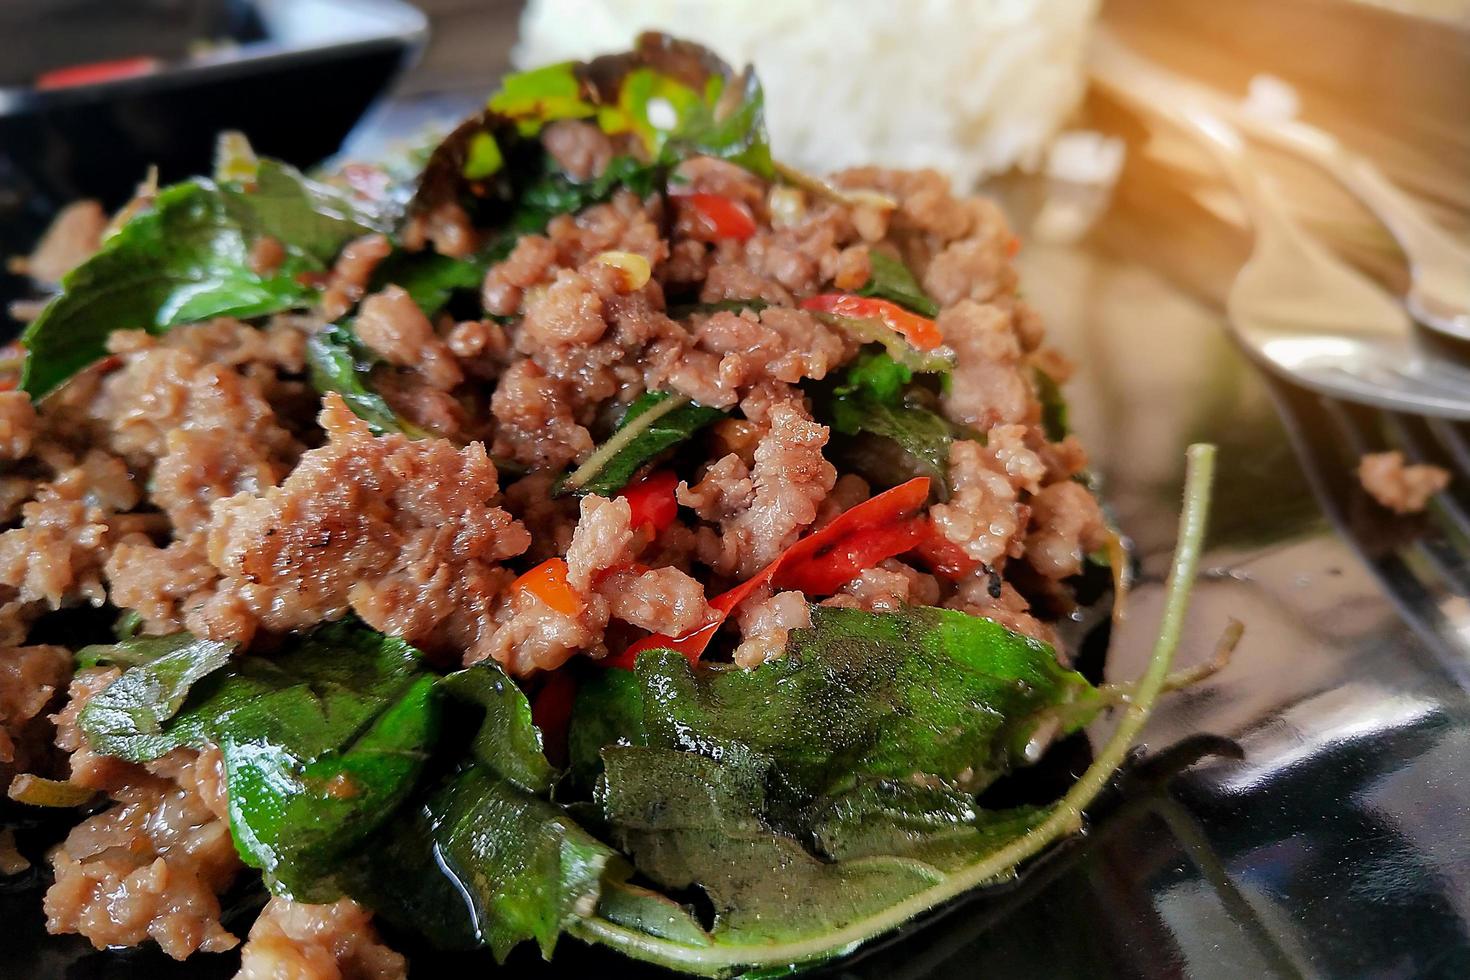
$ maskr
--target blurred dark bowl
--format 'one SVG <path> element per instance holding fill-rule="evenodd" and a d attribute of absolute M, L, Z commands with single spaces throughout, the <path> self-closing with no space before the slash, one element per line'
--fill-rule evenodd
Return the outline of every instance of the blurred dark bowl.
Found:
<path fill-rule="evenodd" d="M 110 208 L 124 202 L 152 164 L 165 183 L 210 170 L 216 133 L 229 128 L 245 132 L 259 152 L 305 167 L 333 154 L 368 107 L 417 55 L 426 37 L 426 22 L 419 10 L 396 0 L 9 0 L 0 4 L 0 35 L 5 36 L 6 62 L 0 69 L 0 256 L 25 253 L 59 207 L 72 199 L 94 196 Z M 160 67 L 145 75 L 61 88 L 37 88 L 32 80 L 60 67 L 141 56 L 158 58 Z M 0 277 L 0 300 L 18 295 L 25 283 Z"/>

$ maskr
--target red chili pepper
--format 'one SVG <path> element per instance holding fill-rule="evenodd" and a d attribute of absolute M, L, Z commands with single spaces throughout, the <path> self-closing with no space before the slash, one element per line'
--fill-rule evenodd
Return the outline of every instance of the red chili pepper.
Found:
<path fill-rule="evenodd" d="M 636 530 L 647 528 L 650 536 L 656 536 L 673 523 L 677 516 L 678 508 L 676 489 L 679 481 L 677 476 L 672 470 L 662 470 L 651 474 L 638 482 L 627 487 L 622 491 L 621 496 L 628 501 L 632 512 L 631 526 Z"/>
<path fill-rule="evenodd" d="M 567 735 L 577 689 L 575 679 L 568 669 L 563 668 L 549 674 L 531 704 L 532 721 L 542 732 L 544 752 L 551 763 L 559 767 L 565 764 L 567 756 Z"/>
<path fill-rule="evenodd" d="M 749 208 L 744 204 L 731 198 L 711 193 L 690 193 L 678 195 L 677 200 L 694 213 L 704 227 L 706 233 L 712 240 L 729 239 L 743 241 L 754 235 L 757 230 L 757 224 Z"/>
<path fill-rule="evenodd" d="M 915 314 L 890 301 L 841 293 L 827 293 L 809 297 L 801 301 L 800 306 L 806 310 L 859 319 L 880 319 L 888 327 L 901 335 L 917 349 L 931 350 L 940 345 L 943 339 L 934 320 Z"/>
<path fill-rule="evenodd" d="M 864 568 L 912 549 L 928 528 L 921 512 L 929 497 L 930 479 L 920 476 L 854 506 L 822 528 L 793 544 L 752 578 L 709 601 L 718 614 L 714 620 L 681 637 L 651 635 L 638 640 L 621 653 L 602 660 L 605 666 L 632 669 L 640 651 L 668 647 L 682 653 L 691 663 L 698 660 L 729 614 L 765 583 L 771 582 L 778 588 L 799 588 L 812 594 L 830 594 Z"/>
<path fill-rule="evenodd" d="M 546 560 L 517 578 L 511 585 L 514 590 L 534 595 L 552 609 L 565 615 L 572 616 L 580 614 L 584 607 L 581 597 L 572 589 L 567 580 L 568 568 L 566 561 L 559 557 Z"/>
<path fill-rule="evenodd" d="M 808 561 L 782 567 L 776 581 L 780 589 L 794 589 L 810 595 L 831 595 L 864 571 L 887 559 L 910 551 L 928 534 L 928 521 L 922 517 L 914 517 L 892 524 L 853 532 Z"/>
<path fill-rule="evenodd" d="M 38 90 L 51 90 L 99 83 L 148 74 L 157 70 L 161 64 L 158 58 L 143 56 L 72 66 L 49 71 L 37 76 L 34 87 Z"/>
<path fill-rule="evenodd" d="M 936 574 L 951 579 L 963 578 L 983 567 L 983 563 L 971 557 L 957 544 L 947 538 L 932 522 L 928 522 L 923 536 L 914 549 L 914 553 Z"/>

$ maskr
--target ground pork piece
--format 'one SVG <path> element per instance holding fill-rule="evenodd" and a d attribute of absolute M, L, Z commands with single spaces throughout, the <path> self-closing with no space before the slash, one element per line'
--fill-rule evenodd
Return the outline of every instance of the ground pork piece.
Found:
<path fill-rule="evenodd" d="M 677 186 L 688 192 L 708 193 L 736 200 L 755 209 L 763 207 L 766 196 L 766 183 L 743 167 L 717 157 L 697 156 L 681 162 L 674 170 L 674 176 Z"/>
<path fill-rule="evenodd" d="M 1026 527 L 1028 509 L 1019 499 L 1020 487 L 997 466 L 985 446 L 971 440 L 956 440 L 950 451 L 950 477 L 953 493 L 947 502 L 934 505 L 931 509 L 931 517 L 935 526 L 947 539 L 960 547 L 969 557 L 990 567 L 999 569 L 1007 557 L 1018 557 L 1021 553 L 1021 536 Z"/>
<path fill-rule="evenodd" d="M 346 897 L 328 905 L 301 904 L 279 896 L 270 899 L 254 924 L 241 951 L 241 966 L 235 980 L 402 980 L 408 976 L 406 958 L 383 944 L 372 924 L 370 912 Z"/>
<path fill-rule="evenodd" d="M 191 353 L 201 361 L 244 369 L 260 366 L 285 373 L 298 374 L 305 370 L 305 352 L 308 337 L 324 323 L 318 318 L 296 314 L 282 314 L 274 317 L 262 328 L 236 319 L 222 317 L 201 323 L 177 327 L 158 339 L 140 331 L 118 331 L 109 338 L 109 352 L 120 354 L 162 346 Z"/>
<path fill-rule="evenodd" d="M 1357 470 L 1359 480 L 1364 489 L 1381 505 L 1400 514 L 1418 513 L 1424 510 L 1430 498 L 1446 488 L 1450 480 L 1450 474 L 1445 469 L 1427 464 L 1406 465 L 1402 452 L 1397 450 L 1363 455 Z"/>
<path fill-rule="evenodd" d="M 0 785 L 8 784 L 14 773 L 50 769 L 46 762 L 47 749 L 52 740 L 52 725 L 46 715 L 46 710 L 66 687 L 73 668 L 71 652 L 60 646 L 39 646 L 0 648 Z"/>
<path fill-rule="evenodd" d="M 580 500 L 580 517 L 566 555 L 568 584 L 581 595 L 587 595 L 598 577 L 605 571 L 631 564 L 636 558 L 634 547 L 635 537 L 631 524 L 631 506 L 625 498 L 610 499 L 589 493 Z"/>
<path fill-rule="evenodd" d="M 38 432 L 38 419 L 29 395 L 20 391 L 0 391 L 0 461 L 17 461 L 29 455 L 32 443 Z"/>
<path fill-rule="evenodd" d="M 1004 582 L 996 575 L 983 569 L 959 582 L 954 595 L 943 604 L 947 607 L 992 620 L 1013 631 L 1051 645 L 1055 649 L 1060 650 L 1058 638 L 1052 626 L 1039 620 L 1030 613 L 1029 603 L 1010 583 Z"/>
<path fill-rule="evenodd" d="M 641 255 L 655 268 L 668 257 L 669 247 L 661 231 L 661 211 L 656 199 L 647 205 L 635 194 L 623 189 L 611 201 L 587 208 L 575 214 L 558 215 L 549 222 L 545 234 L 557 249 L 559 265 L 571 268 L 584 267 L 587 262 L 605 251 L 631 252 Z"/>
<path fill-rule="evenodd" d="M 641 538 L 631 528 L 631 508 L 627 500 L 588 495 L 580 500 L 580 516 L 566 551 L 567 583 L 580 596 L 581 608 L 573 613 L 552 608 L 530 590 L 516 590 L 502 601 L 495 617 L 499 626 L 486 642 L 478 644 L 468 655 L 470 663 L 491 656 L 519 677 L 537 670 L 554 670 L 579 651 L 598 658 L 606 654 L 603 638 L 613 602 L 621 603 L 622 612 L 654 622 L 660 617 L 676 620 L 692 616 L 698 609 L 679 592 L 655 602 L 648 588 L 660 582 L 683 589 L 684 584 L 657 576 L 638 588 L 638 595 L 610 597 L 622 578 L 605 590 L 596 587 L 610 570 L 624 568 L 636 560 Z"/>
<path fill-rule="evenodd" d="M 321 301 L 322 314 L 328 320 L 335 320 L 347 312 L 355 302 L 363 296 L 373 272 L 381 261 L 391 254 L 393 247 L 385 235 L 375 233 L 362 236 L 347 243 L 334 264 Z"/>
<path fill-rule="evenodd" d="M 810 607 L 803 593 L 791 591 L 772 594 L 769 587 L 763 586 L 740 606 L 736 616 L 743 637 L 733 654 L 734 663 L 746 669 L 783 655 L 790 629 L 807 628 L 811 626 Z"/>
<path fill-rule="evenodd" d="M 498 424 L 494 448 L 497 455 L 508 457 L 533 468 L 560 469 L 593 449 L 592 435 L 573 418 L 573 397 L 565 383 L 549 377 L 535 361 L 527 359 L 513 364 L 502 376 L 491 401 L 491 410 Z"/>
<path fill-rule="evenodd" d="M 702 555 L 719 573 L 746 577 L 768 564 L 817 518 L 818 507 L 836 483 L 836 469 L 821 455 L 830 431 L 812 419 L 798 400 L 777 403 L 769 408 L 768 427 L 755 451 L 755 462 L 749 473 L 749 505 L 721 519 L 716 552 Z M 738 466 L 722 461 L 715 469 L 725 467 L 716 480 L 709 475 L 695 488 L 681 488 L 681 501 L 713 515 L 746 497 L 740 461 Z"/>
<path fill-rule="evenodd" d="M 430 647 L 468 648 L 489 624 L 490 604 L 504 582 L 497 563 L 524 552 L 531 541 L 526 529 L 498 506 L 497 472 L 479 442 L 460 449 L 440 439 L 410 440 L 399 434 L 376 437 L 335 394 L 328 395 L 319 421 L 329 437 L 326 446 L 307 452 L 283 484 L 260 495 L 241 494 L 216 504 L 208 541 L 210 561 L 225 575 L 217 594 L 237 598 L 271 631 L 301 628 L 344 615 L 349 606 L 373 627 Z"/>
<path fill-rule="evenodd" d="M 728 521 L 749 508 L 754 498 L 755 489 L 748 465 L 740 456 L 732 453 L 719 459 L 709 466 L 696 484 L 681 482 L 676 489 L 676 498 L 678 503 L 693 510 L 704 520 L 714 523 Z"/>
<path fill-rule="evenodd" d="M 701 250 L 702 263 L 690 263 L 687 272 L 678 273 L 688 277 L 688 281 L 701 283 L 699 301 L 706 303 L 757 299 L 774 306 L 791 307 L 795 305 L 795 300 L 790 290 L 776 282 L 765 278 L 758 273 L 749 269 L 739 260 L 711 262 L 709 256 Z M 694 241 L 680 244 L 700 244 Z M 670 278 L 674 280 L 674 273 L 671 269 Z"/>
<path fill-rule="evenodd" d="M 227 888 L 241 868 L 227 825 L 198 793 L 199 780 L 186 771 L 197 762 L 193 751 L 181 750 L 185 758 L 171 760 L 162 767 L 182 778 L 170 779 L 144 773 L 137 782 L 112 790 L 116 805 L 80 823 L 52 855 L 56 879 L 43 900 L 48 932 L 82 934 L 100 949 L 116 945 L 132 946 L 151 938 L 171 957 L 182 960 L 198 950 L 217 952 L 232 948 L 239 941 L 221 926 L 217 894 Z"/>
<path fill-rule="evenodd" d="M 847 215 L 840 209 L 825 207 L 811 210 L 801 222 L 782 227 L 758 231 L 743 242 L 725 239 L 716 246 L 717 261 L 723 262 L 738 252 L 741 262 L 759 277 L 773 282 L 797 295 L 815 293 L 836 277 L 843 248 L 857 235 Z"/>
<path fill-rule="evenodd" d="M 161 548 L 143 534 L 128 535 L 114 547 L 104 567 L 110 598 L 115 605 L 136 611 L 143 618 L 143 633 L 159 635 L 185 629 L 186 609 L 206 602 L 220 574 L 207 557 L 207 535 L 196 531 Z"/>
<path fill-rule="evenodd" d="M 947 344 L 956 350 L 957 358 L 950 388 L 943 400 L 944 411 L 953 421 L 985 429 L 997 424 L 1027 422 L 1039 417 L 1039 409 L 1022 368 L 1020 344 L 1014 332 L 1010 315 L 1000 307 L 966 300 L 942 311 L 936 323 Z"/>
<path fill-rule="evenodd" d="M 1080 440 L 1075 435 L 1069 434 L 1060 441 L 1053 443 L 1045 442 L 1036 451 L 1046 469 L 1046 476 L 1043 482 L 1049 483 L 1067 480 L 1086 471 L 1088 464 L 1088 455 Z"/>
<path fill-rule="evenodd" d="M 645 383 L 648 390 L 672 390 L 684 395 L 705 406 L 727 409 L 735 406 L 739 400 L 737 385 L 741 378 L 724 374 L 725 365 L 740 366 L 738 361 L 729 361 L 715 354 L 690 348 L 689 342 L 668 342 L 652 345 L 645 359 Z"/>
<path fill-rule="evenodd" d="M 65 703 L 59 712 L 49 716 L 56 729 L 55 745 L 68 754 L 69 782 L 92 789 L 108 791 L 118 789 L 141 778 L 143 771 L 140 767 L 116 758 L 97 754 L 91 750 L 80 728 L 79 719 L 81 711 L 91 697 L 108 686 L 122 674 L 117 667 L 95 667 L 76 671 L 69 684 Z"/>
<path fill-rule="evenodd" d="M 1034 494 L 1047 474 L 1046 464 L 1038 453 L 1031 448 L 1032 441 L 1041 442 L 1038 431 L 1023 425 L 1001 425 L 989 430 L 986 439 L 987 453 L 993 468 L 1001 472 L 1017 487 Z"/>
<path fill-rule="evenodd" d="M 942 306 L 950 306 L 964 299 L 986 302 L 1015 293 L 1018 278 L 1010 260 L 1014 237 L 1000 209 L 994 202 L 981 198 L 972 198 L 957 202 L 956 211 L 968 219 L 968 228 L 964 237 L 947 245 L 929 262 L 922 279 L 926 291 Z"/>
<path fill-rule="evenodd" d="M 540 137 L 543 145 L 561 169 L 574 180 L 583 181 L 601 174 L 613 156 L 614 150 L 611 139 L 597 126 L 584 121 L 567 119 L 554 121 L 543 129 Z"/>
<path fill-rule="evenodd" d="M 866 500 L 871 496 L 871 489 L 866 480 L 854 474 L 842 474 L 838 478 L 831 493 L 821 503 L 814 529 L 824 526 L 849 509 Z"/>
<path fill-rule="evenodd" d="M 652 633 L 676 637 L 685 635 L 712 619 L 714 614 L 706 599 L 703 584 L 676 568 L 661 567 L 642 572 L 631 570 L 615 570 L 605 575 L 596 585 L 596 590 L 607 602 L 610 616 L 631 624 Z"/>
<path fill-rule="evenodd" d="M 37 488 L 36 499 L 21 506 L 22 525 L 0 534 L 0 584 L 14 589 L 19 603 L 43 602 L 55 609 L 67 601 L 83 600 L 99 605 L 106 598 L 100 574 L 113 540 L 108 522 L 114 513 L 130 509 L 139 501 L 139 490 L 123 461 L 96 449 L 78 463 Z"/>
<path fill-rule="evenodd" d="M 505 259 L 490 267 L 482 286 L 482 301 L 488 314 L 503 316 L 518 314 L 524 290 L 534 285 L 553 278 L 558 256 L 557 248 L 549 238 L 539 235 L 524 235 L 517 239 L 515 246 Z"/>
<path fill-rule="evenodd" d="M 400 236 L 402 245 L 410 251 L 417 251 L 431 243 L 438 253 L 456 258 L 467 258 L 479 247 L 480 240 L 467 213 L 459 203 L 446 200 L 427 212 L 421 211 L 412 215 Z"/>
<path fill-rule="evenodd" d="M 720 373 L 738 388 L 746 388 L 768 378 L 793 385 L 806 378 L 821 379 L 835 366 L 850 358 L 856 352 L 856 343 L 845 333 L 831 329 L 803 310 L 773 307 L 759 312 L 717 312 L 705 318 L 695 329 L 695 339 L 701 349 L 721 355 Z"/>
<path fill-rule="evenodd" d="M 64 207 L 53 220 L 34 251 L 25 262 L 25 271 L 35 280 L 45 283 L 59 283 L 65 274 L 92 256 L 98 249 L 102 234 L 108 222 L 108 217 L 98 201 L 89 199 L 74 202 Z"/>
<path fill-rule="evenodd" d="M 255 492 L 280 480 L 301 450 L 295 438 L 278 424 L 273 407 L 258 383 L 231 367 L 203 360 L 191 349 L 161 345 L 155 338 L 135 334 L 114 348 L 122 351 L 123 366 L 106 378 L 90 407 L 91 416 L 106 425 L 108 446 L 141 470 L 153 463 L 150 497 L 181 531 L 201 528 L 208 520 L 211 503 L 238 492 Z"/>
<path fill-rule="evenodd" d="M 570 657 L 581 651 L 597 659 L 607 654 L 602 638 L 608 619 L 608 606 L 601 596 L 594 594 L 584 597 L 582 609 L 573 615 L 552 608 L 528 590 L 513 590 L 496 611 L 498 627 L 487 638 L 470 649 L 464 658 L 467 665 L 491 657 L 514 676 L 523 677 L 540 670 L 553 670 L 563 665 Z"/>
<path fill-rule="evenodd" d="M 1025 558 L 1030 565 L 1045 578 L 1057 581 L 1079 573 L 1086 555 L 1108 545 L 1108 529 L 1098 501 L 1087 488 L 1072 480 L 1046 486 L 1031 498 L 1031 528 L 1025 540 Z"/>
<path fill-rule="evenodd" d="M 851 606 L 873 612 L 893 612 L 907 605 L 933 605 L 940 599 L 940 588 L 936 579 L 894 559 L 887 559 L 879 565 L 865 570 L 857 577 L 842 587 L 840 596 L 854 600 L 850 603 L 840 600 L 830 604 Z"/>
<path fill-rule="evenodd" d="M 561 269 L 552 284 L 525 302 L 525 314 L 518 339 L 518 348 L 528 351 L 544 345 L 587 345 L 599 340 L 607 330 L 608 325 L 603 313 L 603 301 L 596 287 L 586 276 L 574 269 Z"/>
<path fill-rule="evenodd" d="M 354 328 L 361 341 L 391 363 L 414 369 L 432 386 L 446 391 L 463 382 L 463 375 L 453 354 L 445 343 L 435 332 L 432 324 L 407 292 L 397 285 L 391 285 L 365 299 L 354 322 Z"/>
<path fill-rule="evenodd" d="M 248 264 L 251 271 L 261 277 L 270 277 L 278 271 L 288 254 L 284 245 L 279 239 L 269 235 L 262 235 L 252 244 L 248 256 Z"/>

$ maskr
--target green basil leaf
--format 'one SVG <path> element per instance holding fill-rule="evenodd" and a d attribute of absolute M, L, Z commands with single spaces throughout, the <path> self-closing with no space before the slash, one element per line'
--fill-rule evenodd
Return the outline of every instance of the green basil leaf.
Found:
<path fill-rule="evenodd" d="M 437 730 L 438 712 L 433 698 L 436 678 L 421 672 L 419 653 L 406 643 L 356 625 L 336 624 L 320 628 L 276 658 L 239 657 L 222 664 L 220 646 L 186 636 L 133 640 L 119 646 L 168 643 L 175 648 L 133 667 L 90 700 L 80 715 L 81 728 L 94 750 L 132 761 L 148 762 L 178 747 L 219 746 L 225 760 L 232 834 L 244 860 L 266 872 L 274 887 L 309 901 L 334 896 L 335 860 L 387 818 L 414 787 Z"/>
<path fill-rule="evenodd" d="M 912 368 L 884 354 L 871 351 L 863 351 L 845 370 L 842 382 L 835 391 L 838 397 L 857 394 L 865 395 L 885 405 L 899 405 L 906 387 L 912 381 L 914 374 Z"/>
<path fill-rule="evenodd" d="M 876 250 L 869 250 L 870 278 L 858 292 L 859 295 L 890 300 L 914 312 L 932 319 L 939 315 L 939 305 L 926 294 L 906 265 L 901 261 Z"/>
<path fill-rule="evenodd" d="M 161 190 L 151 208 L 133 217 L 92 257 L 62 278 L 61 291 L 27 328 L 21 339 L 27 351 L 20 387 L 37 400 L 104 355 L 108 336 L 116 329 L 143 329 L 160 334 L 177 325 L 222 316 L 251 318 L 311 304 L 317 292 L 298 280 L 299 272 L 322 268 L 350 238 L 379 229 L 376 216 L 356 210 L 347 196 L 307 180 L 283 164 L 261 160 L 256 186 L 218 185 L 201 178 Z M 271 275 L 258 275 L 250 265 L 251 245 L 263 235 L 275 236 L 287 250 L 287 260 Z"/>
<path fill-rule="evenodd" d="M 844 924 L 892 906 L 943 877 L 938 870 L 910 859 L 872 856 L 861 862 L 826 862 L 807 852 L 796 839 L 776 832 L 762 818 L 768 769 L 758 757 L 727 751 L 718 761 L 695 753 L 643 747 L 613 747 L 605 751 L 606 773 L 602 801 L 616 842 L 631 857 L 640 872 L 665 889 L 683 889 L 698 884 L 716 907 L 712 944 L 756 945 L 824 934 Z"/>
<path fill-rule="evenodd" d="M 1068 404 L 1059 384 L 1052 376 L 1037 368 L 1033 373 L 1038 400 L 1041 404 L 1043 429 L 1049 441 L 1058 442 L 1064 439 L 1070 432 Z"/>
<path fill-rule="evenodd" d="M 582 726 L 591 724 L 608 744 L 641 744 L 693 751 L 738 744 L 774 761 L 795 802 L 816 799 L 870 779 L 906 779 L 922 774 L 978 791 L 1019 760 L 1039 721 L 1059 705 L 1077 705 L 1072 724 L 1083 724 L 1102 701 L 1083 677 L 1060 666 L 1051 647 L 985 619 L 950 610 L 914 606 L 889 615 L 815 606 L 812 628 L 792 631 L 785 656 L 750 671 L 711 663 L 692 666 L 674 651 L 651 651 L 641 655 L 635 671 L 641 688 L 634 696 L 623 681 L 591 677 L 587 685 L 619 684 L 619 696 L 583 694 L 574 710 L 569 744 L 577 744 Z M 625 731 L 607 732 L 608 719 L 624 719 Z M 592 719 L 584 709 L 594 706 L 607 713 Z"/>
<path fill-rule="evenodd" d="M 330 264 L 344 245 L 354 238 L 374 232 L 385 233 L 391 229 L 391 217 L 384 211 L 354 198 L 336 188 L 307 178 L 294 168 L 273 159 L 260 159 L 253 183 L 227 183 L 219 185 L 232 219 L 253 238 L 265 235 L 275 238 L 291 253 L 310 257 L 320 268 Z"/>
<path fill-rule="evenodd" d="M 551 789 L 555 771 L 544 755 L 541 733 L 532 720 L 530 703 L 520 688 L 496 662 L 488 660 L 448 676 L 442 682 L 443 689 L 454 698 L 478 705 L 485 709 L 484 718 L 474 741 L 473 750 L 476 760 L 490 771 L 527 792 L 544 793 Z"/>
<path fill-rule="evenodd" d="M 416 812 L 403 814 L 384 830 L 387 844 L 366 849 L 347 873 L 349 892 L 392 922 L 425 932 L 440 945 L 456 949 L 487 944 L 501 961 L 523 940 L 535 940 L 548 958 L 563 928 L 594 912 L 606 877 L 625 878 L 628 870 L 613 850 L 587 833 L 559 807 L 527 793 L 475 766 L 455 775 Z"/>
<path fill-rule="evenodd" d="M 641 35 L 633 51 L 582 62 L 566 62 L 508 76 L 483 112 L 459 125 L 431 154 L 409 210 L 424 214 L 451 202 L 464 206 L 484 225 L 507 225 L 518 231 L 536 231 L 554 214 L 574 211 L 608 197 L 620 185 L 645 195 L 662 186 L 669 168 L 694 155 L 709 155 L 728 160 L 770 180 L 775 176 L 763 119 L 763 92 L 750 71 L 738 74 L 703 47 L 652 33 Z M 578 183 L 556 173 L 536 138 L 547 123 L 568 118 L 591 118 L 609 135 L 631 134 L 640 144 L 638 158 L 620 157 L 597 179 Z"/>
<path fill-rule="evenodd" d="M 80 667 L 108 664 L 127 667 L 123 675 L 92 698 L 82 710 L 79 721 L 92 747 L 100 753 L 142 762 L 162 755 L 183 743 L 175 732 L 186 732 L 185 741 L 197 738 L 191 717 L 178 720 L 166 730 L 165 725 L 175 718 L 188 695 L 201 680 L 222 669 L 231 659 L 231 644 L 198 639 L 186 632 L 169 636 L 136 638 L 115 644 L 85 647 L 76 654 Z"/>
<path fill-rule="evenodd" d="M 947 496 L 948 458 L 955 436 L 954 426 L 938 414 L 914 405 L 891 405 L 864 393 L 835 397 L 828 408 L 832 428 L 845 436 L 865 435 L 865 441 L 857 445 L 849 444 L 840 447 L 843 461 L 880 486 L 894 485 L 913 476 L 929 476 L 942 499 Z M 872 439 L 882 440 L 883 445 L 873 446 Z"/>
<path fill-rule="evenodd" d="M 418 252 L 396 251 L 374 269 L 368 292 L 376 292 L 392 284 L 404 289 L 425 314 L 432 319 L 447 306 L 456 293 L 478 291 L 483 283 L 489 263 L 475 259 L 459 259 L 426 250 Z"/>
<path fill-rule="evenodd" d="M 558 495 L 570 493 L 612 496 L 622 489 L 639 469 L 666 451 L 684 442 L 705 427 L 727 415 L 721 410 L 700 405 L 684 396 L 665 392 L 646 392 L 630 405 L 614 434 L 593 452 L 585 462 L 561 481 L 556 491 Z"/>
<path fill-rule="evenodd" d="M 320 393 L 337 392 L 353 412 L 365 421 L 376 435 L 399 432 L 418 439 L 427 433 L 397 415 L 382 396 L 371 385 L 371 375 L 378 362 L 357 338 L 351 327 L 351 320 L 317 332 L 308 341 L 306 351 L 308 377 L 313 388 Z"/>
<path fill-rule="evenodd" d="M 541 177 L 520 190 L 514 211 L 508 223 L 509 228 L 526 233 L 542 232 L 552 218 L 560 214 L 576 213 L 592 205 L 609 200 L 617 190 L 626 187 L 642 198 L 654 193 L 661 182 L 659 167 L 642 163 L 628 155 L 613 158 L 602 173 L 586 181 L 575 181 L 564 174 L 547 158 L 545 171 Z"/>

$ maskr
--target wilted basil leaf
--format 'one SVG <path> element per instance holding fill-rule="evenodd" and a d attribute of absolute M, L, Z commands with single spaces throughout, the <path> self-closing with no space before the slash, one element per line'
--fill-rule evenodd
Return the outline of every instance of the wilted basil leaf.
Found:
<path fill-rule="evenodd" d="M 664 452 L 687 440 L 701 429 L 726 416 L 721 410 L 700 405 L 684 396 L 663 392 L 647 392 L 630 405 L 614 434 L 558 486 L 556 493 L 593 493 L 610 496 L 620 491 L 640 468 Z"/>

